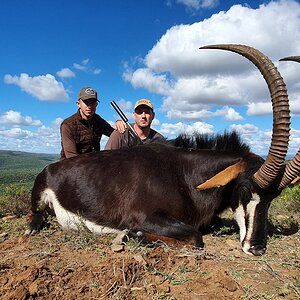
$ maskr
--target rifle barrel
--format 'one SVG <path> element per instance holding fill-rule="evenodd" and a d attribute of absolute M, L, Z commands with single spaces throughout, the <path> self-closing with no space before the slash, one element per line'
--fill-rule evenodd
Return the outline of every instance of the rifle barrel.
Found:
<path fill-rule="evenodd" d="M 138 138 L 138 140 L 140 140 L 139 136 L 137 134 L 134 129 L 128 121 L 128 119 L 122 111 L 114 100 L 110 102 L 112 106 L 116 111 L 124 122 L 125 122 L 129 129 L 129 134 L 134 138 Z"/>
<path fill-rule="evenodd" d="M 128 119 L 125 115 L 121 110 L 118 105 L 117 105 L 115 101 L 112 101 L 111 104 L 116 111 L 122 119 L 123 121 L 127 123 L 128 121 Z"/>

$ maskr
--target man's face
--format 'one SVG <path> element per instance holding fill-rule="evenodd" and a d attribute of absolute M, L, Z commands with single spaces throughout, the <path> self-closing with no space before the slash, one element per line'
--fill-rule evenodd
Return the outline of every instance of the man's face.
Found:
<path fill-rule="evenodd" d="M 80 108 L 82 117 L 85 119 L 89 119 L 90 118 L 95 114 L 97 105 L 98 105 L 98 101 L 94 100 L 96 99 L 92 99 L 82 100 L 80 99 L 76 102 L 78 107 Z"/>
<path fill-rule="evenodd" d="M 141 105 L 136 108 L 134 112 L 135 123 L 141 128 L 150 127 L 151 124 L 153 119 L 154 119 L 154 113 L 151 108 L 147 107 L 149 106 Z"/>

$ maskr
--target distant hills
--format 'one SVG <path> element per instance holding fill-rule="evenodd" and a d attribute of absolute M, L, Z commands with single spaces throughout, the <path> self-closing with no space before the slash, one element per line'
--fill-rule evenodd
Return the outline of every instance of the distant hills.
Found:
<path fill-rule="evenodd" d="M 42 169 L 47 165 L 56 161 L 60 159 L 60 154 L 54 154 L 32 153 L 19 151 L 7 150 L 0 150 L 0 171 L 10 169 L 10 170 L 23 169 Z M 294 157 L 291 155 L 287 155 L 286 161 Z M 267 155 L 261 156 L 265 159 Z"/>
<path fill-rule="evenodd" d="M 30 153 L 18 151 L 4 150 L 0 150 L 0 170 L 15 169 L 28 169 L 35 168 L 40 169 L 44 167 L 49 164 L 59 160 L 59 155 L 55 154 L 48 154 Z"/>
<path fill-rule="evenodd" d="M 13 184 L 18 185 L 32 186 L 34 180 L 37 174 L 47 165 L 59 160 L 59 155 L 49 154 L 27 153 L 27 152 L 4 150 L 0 150 L 0 197 L 4 190 L 5 190 L 5 186 Z"/>

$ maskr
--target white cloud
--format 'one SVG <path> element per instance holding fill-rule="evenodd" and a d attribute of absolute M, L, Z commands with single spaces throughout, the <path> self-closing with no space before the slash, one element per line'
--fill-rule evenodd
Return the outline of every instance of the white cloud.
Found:
<path fill-rule="evenodd" d="M 291 100 L 290 103 L 291 115 L 294 116 L 292 115 L 300 116 L 300 94 L 294 97 L 296 98 L 295 100 Z M 291 99 L 295 98 L 293 97 L 294 98 L 289 98 Z"/>
<path fill-rule="evenodd" d="M 127 70 L 123 75 L 124 80 L 129 81 L 130 81 L 132 85 L 134 88 L 138 88 L 142 87 L 152 92 L 164 95 L 168 94 L 168 92 L 170 88 L 165 75 L 154 75 L 154 73 L 149 69 L 144 68 L 146 69 L 139 69 L 137 70 L 133 73 L 131 73 Z"/>
<path fill-rule="evenodd" d="M 77 70 L 96 75 L 99 75 L 101 73 L 101 69 L 93 66 L 92 63 L 88 57 L 87 59 L 83 59 L 80 63 L 73 63 L 73 67 Z"/>
<path fill-rule="evenodd" d="M 272 131 L 268 130 L 269 131 L 262 131 L 256 126 L 252 124 L 247 123 L 242 125 L 240 124 L 234 124 L 230 126 L 231 129 L 236 131 L 241 134 L 242 139 L 251 147 L 251 151 L 259 155 L 265 155 L 268 153 L 271 143 Z M 291 128 L 290 135 L 290 139 L 288 149 L 288 155 L 294 155 L 298 152 L 299 148 L 300 140 L 300 130 L 298 130 Z"/>
<path fill-rule="evenodd" d="M 49 153 L 59 153 L 61 147 L 60 144 L 61 143 L 59 130 L 57 126 L 49 127 L 42 125 L 35 130 L 25 130 L 20 127 L 6 128 L 0 128 L 0 149 L 7 150 L 16 150 L 28 152 Z M 57 120 L 53 122 L 56 123 Z"/>
<path fill-rule="evenodd" d="M 257 134 L 259 132 L 259 128 L 256 126 L 252 124 L 247 124 L 249 123 L 241 125 L 233 124 L 231 125 L 231 129 L 236 131 L 245 136 L 250 135 Z"/>
<path fill-rule="evenodd" d="M 176 110 L 172 109 L 168 111 L 167 115 L 169 119 L 175 119 L 192 120 L 196 120 L 215 117 L 222 117 L 226 120 L 229 121 L 233 121 L 242 120 L 243 118 L 239 113 L 232 108 L 226 106 L 221 109 L 219 109 L 214 112 L 205 109 L 199 110 L 184 111 L 180 110 Z"/>
<path fill-rule="evenodd" d="M 11 110 L 0 115 L 0 149 L 7 150 L 16 150 L 28 152 L 51 153 L 59 153 L 61 146 L 61 142 L 59 128 L 63 118 L 57 118 L 51 122 L 51 127 L 44 126 L 40 120 L 35 120 L 30 116 L 22 116 L 20 112 L 13 111 Z"/>
<path fill-rule="evenodd" d="M 152 122 L 151 127 L 155 127 L 153 128 L 157 127 L 156 128 L 161 125 L 160 121 L 158 119 L 154 118 Z"/>
<path fill-rule="evenodd" d="M 18 112 L 10 110 L 10 111 L 3 113 L 5 114 L 0 115 L 0 124 L 11 125 L 15 126 L 16 125 L 21 126 L 19 125 L 28 126 L 41 126 L 42 124 L 40 120 L 34 120 L 29 116 L 22 116 L 20 112 Z"/>
<path fill-rule="evenodd" d="M 120 101 L 116 101 L 117 105 L 119 106 L 122 111 L 131 111 L 132 113 L 133 109 L 133 105 L 131 101 L 127 101 L 123 99 L 118 100 Z"/>
<path fill-rule="evenodd" d="M 71 70 L 68 68 L 62 68 L 61 70 L 56 73 L 58 77 L 59 76 L 61 78 L 66 78 L 75 77 L 75 73 Z"/>
<path fill-rule="evenodd" d="M 175 137 L 182 133 L 190 134 L 197 133 L 209 133 L 209 134 L 213 133 L 213 127 L 212 125 L 201 122 L 196 122 L 192 124 L 185 124 L 181 122 L 175 123 L 177 124 L 162 123 L 159 132 L 165 136 L 169 137 L 170 138 Z"/>
<path fill-rule="evenodd" d="M 74 63 L 73 66 L 75 69 L 82 71 L 86 71 L 87 69 L 88 68 L 84 65 L 81 65 L 77 63 Z"/>
<path fill-rule="evenodd" d="M 196 10 L 196 11 L 204 8 L 205 9 L 209 9 L 218 6 L 219 2 L 219 0 L 176 0 L 176 2 L 185 5 L 190 11 Z"/>
<path fill-rule="evenodd" d="M 56 118 L 54 121 L 53 120 L 51 124 L 53 128 L 59 128 L 63 120 L 63 119 L 59 117 L 60 118 Z"/>
<path fill-rule="evenodd" d="M 271 102 L 260 102 L 256 103 L 250 103 L 246 106 L 248 106 L 247 114 L 251 116 L 268 115 L 272 114 L 272 106 Z"/>
<path fill-rule="evenodd" d="M 300 92 L 299 70 L 300 64 L 295 62 L 287 61 L 283 61 L 278 63 L 278 67 L 280 70 L 280 72 L 283 77 L 287 87 L 289 96 L 291 113 L 298 116 L 300 115 Z M 298 53 L 300 53 L 300 50 L 298 50 Z M 295 74 L 297 75 L 299 76 L 295 76 Z"/>
<path fill-rule="evenodd" d="M 243 118 L 239 113 L 232 108 L 228 107 L 224 107 L 223 109 L 220 109 L 216 111 L 215 116 L 220 116 L 224 117 L 225 120 L 229 121 L 233 121 L 242 120 Z"/>
<path fill-rule="evenodd" d="M 271 132 L 269 131 L 265 131 L 267 132 L 260 131 L 258 127 L 252 124 L 247 123 L 242 125 L 238 124 L 234 124 L 230 126 L 231 129 L 237 131 L 241 136 L 243 141 L 247 143 L 250 147 L 252 152 L 253 152 L 259 155 L 263 155 L 267 154 L 267 152 L 270 146 L 271 136 Z"/>
<path fill-rule="evenodd" d="M 73 67 L 76 69 L 83 71 L 86 71 L 88 67 L 87 66 L 89 62 L 89 59 L 85 59 L 80 62 L 82 63 L 73 63 Z"/>
<path fill-rule="evenodd" d="M 0 132 L 0 136 L 7 137 L 5 138 L 18 139 L 22 139 L 30 137 L 34 136 L 33 135 L 32 131 L 26 130 L 24 130 L 18 127 L 17 127 L 6 130 L 1 130 Z"/>
<path fill-rule="evenodd" d="M 165 33 L 144 58 L 144 67 L 129 71 L 128 65 L 124 74 L 124 79 L 130 82 L 134 88 L 146 88 L 149 92 L 159 94 L 163 97 L 162 111 L 168 112 L 168 117 L 179 121 L 184 120 L 193 120 L 205 114 L 209 117 L 216 117 L 215 107 L 226 107 L 227 105 L 248 108 L 247 113 L 251 115 L 271 114 L 270 97 L 266 83 L 255 66 L 246 59 L 236 54 L 230 52 L 217 50 L 199 50 L 199 47 L 210 44 L 230 43 L 250 45 L 264 53 L 275 62 L 277 66 L 287 74 L 288 86 L 292 111 L 299 114 L 300 106 L 295 104 L 299 102 L 300 89 L 299 78 L 299 66 L 288 66 L 282 62 L 278 63 L 278 59 L 293 54 L 297 56 L 300 52 L 300 3 L 290 0 L 283 0 L 261 5 L 258 9 L 253 9 L 247 6 L 237 5 L 232 6 L 228 11 L 222 11 L 202 21 L 189 25 L 178 25 L 171 28 Z M 219 112 L 219 116 L 228 120 L 242 120 L 243 116 L 233 106 L 226 114 Z M 187 5 L 200 7 L 203 1 L 182 1 Z"/>
<path fill-rule="evenodd" d="M 194 110 L 188 111 L 184 111 L 172 109 L 170 109 L 167 113 L 168 118 L 172 120 L 173 119 L 192 120 L 197 120 L 211 117 L 212 116 L 212 112 L 209 111 L 204 109 L 199 111 L 192 111 Z"/>
<path fill-rule="evenodd" d="M 11 74 L 6 74 L 4 78 L 4 82 L 8 84 L 13 84 L 19 86 L 22 90 L 39 99 L 39 100 L 50 101 L 58 101 L 56 100 L 64 101 L 70 99 L 64 88 L 63 84 L 57 81 L 53 75 L 49 74 L 32 77 L 25 73 L 21 73 L 19 77 L 10 75 Z"/>
<path fill-rule="evenodd" d="M 101 73 L 101 69 L 97 68 L 93 70 L 93 74 L 98 75 Z"/>
<path fill-rule="evenodd" d="M 290 136 L 289 149 L 289 153 L 293 155 L 294 155 L 298 152 L 300 148 L 299 149 L 300 141 L 300 130 L 298 130 L 291 128 Z"/>

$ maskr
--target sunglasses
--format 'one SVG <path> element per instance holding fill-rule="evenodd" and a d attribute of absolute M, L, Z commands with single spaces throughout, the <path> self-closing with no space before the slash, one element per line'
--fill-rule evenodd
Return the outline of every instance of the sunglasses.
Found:
<path fill-rule="evenodd" d="M 144 114 L 142 113 L 149 114 L 149 116 L 152 112 L 153 111 L 149 108 L 139 108 L 139 107 L 135 109 L 135 113 L 138 115 Z"/>

